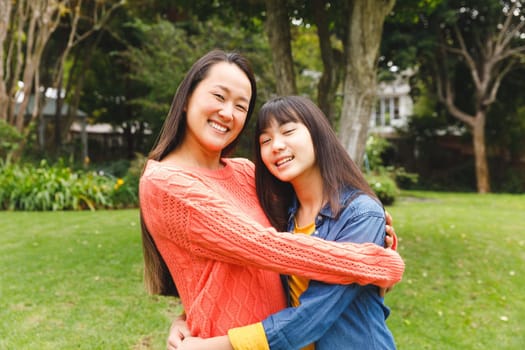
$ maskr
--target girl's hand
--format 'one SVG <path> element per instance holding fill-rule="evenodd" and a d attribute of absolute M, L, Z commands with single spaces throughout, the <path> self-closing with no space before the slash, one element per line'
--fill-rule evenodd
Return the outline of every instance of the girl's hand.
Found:
<path fill-rule="evenodd" d="M 196 337 L 185 337 L 180 344 L 175 347 L 175 349 L 180 350 L 192 350 L 209 349 L 206 345 L 206 340 L 202 338 Z"/>
<path fill-rule="evenodd" d="M 180 349 L 183 340 L 191 336 L 189 329 L 186 322 L 186 317 L 184 313 L 174 319 L 170 328 L 169 335 L 167 341 L 167 349 L 170 350 Z"/>
<path fill-rule="evenodd" d="M 180 344 L 173 348 L 169 348 L 169 350 L 174 350 L 172 349 L 181 350 L 211 350 L 209 349 L 218 350 L 234 350 L 229 340 L 228 336 L 219 336 L 210 338 L 190 337 L 192 336 L 183 338 Z"/>

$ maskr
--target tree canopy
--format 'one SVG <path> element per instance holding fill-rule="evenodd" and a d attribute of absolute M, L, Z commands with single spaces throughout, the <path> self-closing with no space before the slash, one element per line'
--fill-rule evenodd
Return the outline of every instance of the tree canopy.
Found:
<path fill-rule="evenodd" d="M 46 91 L 60 91 L 55 101 L 57 111 L 51 127 L 47 127 L 47 144 L 31 150 L 43 153 L 51 147 L 59 151 L 79 108 L 88 113 L 90 122 L 104 122 L 123 128 L 128 149 L 124 157 L 133 157 L 134 151 L 147 152 L 165 117 L 179 81 L 196 58 L 214 47 L 240 51 L 252 61 L 258 80 L 258 104 L 276 94 L 304 94 L 316 100 L 338 132 L 342 143 L 359 164 L 362 158 L 378 79 L 389 79 L 397 71 L 409 68 L 416 72 L 412 80 L 412 93 L 418 107 L 416 114 L 439 115 L 442 121 L 426 125 L 461 125 L 468 130 L 475 151 L 477 187 L 480 192 L 490 191 L 490 175 L 487 159 L 497 154 L 515 160 L 523 149 L 523 80 L 525 36 L 522 0 L 485 0 L 479 1 L 419 0 L 375 1 L 355 0 L 247 0 L 212 1 L 194 0 L 100 0 L 95 2 L 79 0 L 16 0 L 0 2 L 0 119 L 23 135 L 19 149 L 45 127 L 41 112 Z M 247 156 L 251 150 L 251 136 L 248 132 L 241 142 L 242 153 Z M 65 103 L 71 107 L 65 116 L 61 107 Z M 34 104 L 30 104 L 30 96 L 36 96 Z"/>
<path fill-rule="evenodd" d="M 497 100 L 500 89 L 509 73 L 520 71 L 525 63 L 525 17 L 521 0 L 504 1 L 448 1 L 434 2 L 432 7 L 421 10 L 420 6 L 422 2 L 403 2 L 407 6 L 412 6 L 412 11 L 400 12 L 396 20 L 392 21 L 390 27 L 395 32 L 386 42 L 386 52 L 401 65 L 410 65 L 418 68 L 418 76 L 448 112 L 452 116 L 466 126 L 472 136 L 478 192 L 490 192 L 490 180 L 486 142 L 487 118 L 498 117 L 490 111 Z M 400 44 L 407 40 L 412 40 L 411 49 L 404 51 Z"/>

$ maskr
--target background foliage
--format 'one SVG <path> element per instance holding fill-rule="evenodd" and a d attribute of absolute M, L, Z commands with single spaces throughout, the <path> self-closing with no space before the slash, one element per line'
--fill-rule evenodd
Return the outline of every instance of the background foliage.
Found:
<path fill-rule="evenodd" d="M 123 143 L 116 149 L 108 148 L 105 144 L 89 140 L 89 154 L 92 167 L 104 168 L 107 161 L 133 160 L 137 153 L 147 154 L 165 117 L 178 83 L 194 59 L 213 47 L 242 51 L 252 62 L 257 75 L 259 95 L 258 105 L 275 94 L 277 83 L 272 64 L 273 59 L 265 32 L 266 0 L 230 1 L 103 0 L 95 2 L 82 2 L 76 39 L 64 58 L 63 65 L 59 65 L 72 27 L 73 12 L 64 7 L 59 25 L 49 38 L 38 67 L 40 83 L 44 87 L 63 88 L 65 101 L 73 112 L 77 108 L 87 113 L 89 123 L 108 123 L 122 130 Z M 478 1 L 416 0 L 397 0 L 393 10 L 386 20 L 379 60 L 379 80 L 389 80 L 408 67 L 415 72 L 410 81 L 411 93 L 416 105 L 411 126 L 403 136 L 405 144 L 412 146 L 397 149 L 395 145 L 387 155 L 390 159 L 385 165 L 392 165 L 420 175 L 420 185 L 443 190 L 475 190 L 472 154 L 459 157 L 457 152 L 440 156 L 445 151 L 439 140 L 443 135 L 450 136 L 461 126 L 439 102 L 434 88 L 435 80 L 431 69 L 435 50 L 439 43 L 434 29 L 457 24 L 462 31 L 471 33 L 466 44 L 471 44 L 475 33 L 487 33 L 503 8 L 516 2 L 489 0 Z M 287 0 L 285 5 L 290 26 L 293 67 L 298 93 L 317 101 L 322 74 L 330 72 L 338 83 L 329 102 L 331 121 L 339 128 L 343 92 L 340 88 L 343 74 L 341 64 L 345 51 L 344 41 L 347 16 L 343 16 L 348 2 Z M 488 111 L 486 130 L 492 188 L 497 191 L 520 193 L 524 190 L 525 168 L 521 159 L 525 148 L 525 129 L 523 64 L 519 66 L 502 81 L 496 101 Z M 39 163 L 42 158 L 52 163 L 62 158 L 83 162 L 79 140 L 65 138 L 71 121 L 69 111 L 62 120 L 55 115 L 49 122 L 45 145 L 37 141 L 38 125 L 32 123 L 28 136 L 15 138 L 5 135 L 6 128 L 0 124 L 0 157 L 14 153 L 27 141 L 23 161 Z M 460 107 L 472 112 L 474 89 L 466 68 L 459 63 L 450 75 L 455 77 L 453 87 Z M 325 24 L 334 61 L 328 65 L 322 60 L 317 24 Z M 10 64 L 3 61 L 7 93 L 21 92 L 12 90 L 16 65 L 13 57 Z M 238 150 L 238 155 L 251 156 L 252 136 L 249 132 L 244 135 Z M 53 137 L 55 124 L 62 129 L 62 145 Z M 6 51 L 18 36 L 7 35 L 3 43 Z M 466 14 L 488 13 L 495 14 L 471 20 Z M 466 150 L 470 145 L 468 129 L 461 145 Z M 406 153 L 415 153 L 419 158 L 407 160 Z M 319 9 L 325 14 L 324 22 L 317 17 Z M 14 8 L 27 0 L 9 2 Z M 36 0 L 27 3 L 44 5 L 46 1 Z M 63 69 L 63 79 L 59 81 L 59 69 Z M 22 53 L 27 54 L 21 40 Z M 71 6 L 75 1 L 63 1 Z"/>

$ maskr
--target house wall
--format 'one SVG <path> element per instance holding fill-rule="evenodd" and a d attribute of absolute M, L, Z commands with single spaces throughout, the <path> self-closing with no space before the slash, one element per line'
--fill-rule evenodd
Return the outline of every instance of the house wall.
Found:
<path fill-rule="evenodd" d="M 386 137 L 395 137 L 397 133 L 397 129 L 402 129 L 407 126 L 409 117 L 413 111 L 413 102 L 410 96 L 410 88 L 408 83 L 400 80 L 390 82 L 383 82 L 379 84 L 376 101 L 372 113 L 370 120 L 370 132 Z"/>

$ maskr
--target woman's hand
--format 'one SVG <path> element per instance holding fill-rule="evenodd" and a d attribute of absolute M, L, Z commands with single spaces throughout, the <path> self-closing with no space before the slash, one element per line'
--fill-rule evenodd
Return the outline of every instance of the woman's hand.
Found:
<path fill-rule="evenodd" d="M 391 215 L 386 211 L 385 212 L 386 225 L 385 228 L 386 233 L 385 240 L 385 248 L 390 249 L 396 250 L 397 248 L 397 238 L 393 225 L 393 220 Z M 384 298 L 386 294 L 386 293 L 390 292 L 393 288 L 393 286 L 386 288 L 380 288 L 379 291 L 380 296 Z"/>
<path fill-rule="evenodd" d="M 386 211 L 385 212 L 386 225 L 385 228 L 386 233 L 385 240 L 385 248 L 390 248 L 394 250 L 397 250 L 397 237 L 395 233 L 395 230 L 393 226 L 393 219 L 391 215 Z"/>

